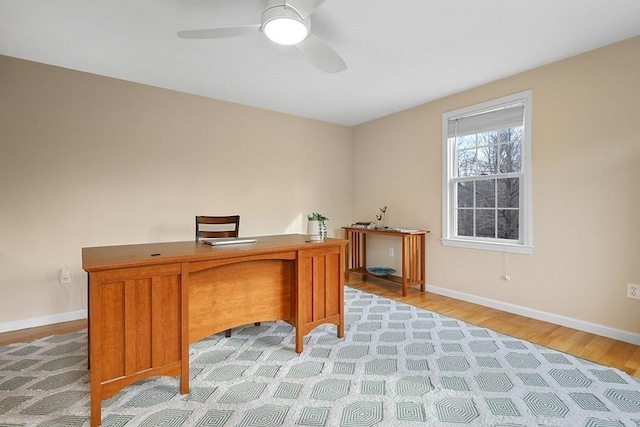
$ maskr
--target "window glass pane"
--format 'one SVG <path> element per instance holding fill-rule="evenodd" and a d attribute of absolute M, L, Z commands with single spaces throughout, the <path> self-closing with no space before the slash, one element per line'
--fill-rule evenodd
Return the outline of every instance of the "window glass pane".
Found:
<path fill-rule="evenodd" d="M 491 179 L 486 180 L 480 180 L 476 181 L 476 207 L 495 207 L 495 180 Z"/>
<path fill-rule="evenodd" d="M 457 211 L 458 215 L 457 220 L 457 234 L 460 236 L 473 236 L 473 209 L 458 209 Z"/>
<path fill-rule="evenodd" d="M 498 210 L 498 238 L 504 239 L 519 240 L 519 210 Z"/>
<path fill-rule="evenodd" d="M 473 207 L 473 189 L 474 181 L 468 181 L 466 182 L 457 182 L 457 207 Z"/>
<path fill-rule="evenodd" d="M 458 176 L 462 177 L 475 175 L 476 168 L 475 161 L 476 149 L 470 149 L 468 150 L 462 150 L 458 151 Z"/>
<path fill-rule="evenodd" d="M 506 178 L 497 180 L 497 208 L 519 208 L 519 196 L 520 192 L 519 185 L 519 178 Z"/>
<path fill-rule="evenodd" d="M 516 127 L 510 128 L 502 129 L 498 131 L 498 142 L 521 142 L 523 127 Z"/>
<path fill-rule="evenodd" d="M 477 162 L 478 175 L 488 175 L 493 174 L 497 172 L 497 153 L 498 151 L 495 145 L 489 145 L 491 146 L 478 147 Z"/>
<path fill-rule="evenodd" d="M 492 209 L 478 209 L 476 212 L 476 237 L 486 237 L 495 238 L 495 219 L 496 211 Z"/>
<path fill-rule="evenodd" d="M 497 143 L 497 141 L 498 135 L 496 131 L 492 131 L 490 132 L 485 132 L 477 134 L 477 144 L 480 148 L 480 146 L 485 146 Z"/>
<path fill-rule="evenodd" d="M 518 172 L 521 170 L 521 144 L 518 142 L 514 142 L 510 143 L 499 144 L 499 151 L 500 171 L 501 173 Z"/>
<path fill-rule="evenodd" d="M 475 148 L 476 144 L 476 135 L 474 134 L 472 135 L 467 135 L 459 137 L 458 136 L 457 143 L 457 147 L 458 149 L 462 149 Z"/>

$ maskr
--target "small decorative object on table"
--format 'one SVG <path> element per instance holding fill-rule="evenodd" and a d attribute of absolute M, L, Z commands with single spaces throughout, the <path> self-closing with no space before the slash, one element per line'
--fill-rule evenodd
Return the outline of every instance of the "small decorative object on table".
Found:
<path fill-rule="evenodd" d="M 319 213 L 315 212 L 308 215 L 308 223 L 307 234 L 309 235 L 310 241 L 315 242 L 321 242 L 326 239 L 327 233 L 326 225 L 325 221 L 330 219 Z"/>
<path fill-rule="evenodd" d="M 384 229 L 386 228 L 384 224 L 386 211 L 387 211 L 387 206 L 382 207 L 384 208 L 379 208 L 379 209 L 381 213 L 376 215 L 377 223 L 377 228 L 380 229 Z"/>
<path fill-rule="evenodd" d="M 384 277 L 395 273 L 396 271 L 395 269 L 386 267 L 370 267 L 366 270 L 370 273 L 374 275 Z"/>
<path fill-rule="evenodd" d="M 372 226 L 372 222 L 368 221 L 359 221 L 352 224 L 351 227 L 358 228 L 371 228 Z"/>

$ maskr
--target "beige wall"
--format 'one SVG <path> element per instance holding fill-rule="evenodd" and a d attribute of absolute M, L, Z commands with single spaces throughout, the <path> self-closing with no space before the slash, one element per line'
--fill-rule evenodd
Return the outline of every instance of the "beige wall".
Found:
<path fill-rule="evenodd" d="M 627 282 L 640 283 L 640 131 L 640 36 L 632 39 L 489 84 L 355 127 L 353 145 L 354 170 L 353 195 L 353 220 L 372 220 L 380 206 L 388 205 L 388 224 L 429 228 L 427 283 L 461 295 L 500 302 L 634 333 L 640 333 L 640 301 L 626 298 Z M 516 255 L 441 246 L 442 171 L 442 113 L 530 89 L 533 96 L 533 255 Z M 381 265 L 397 265 L 398 258 L 388 259 L 387 247 L 394 242 L 381 242 L 372 252 Z M 501 279 L 505 272 L 511 276 L 511 282 Z"/>
<path fill-rule="evenodd" d="M 86 246 L 192 239 L 194 214 L 241 213 L 241 235 L 305 232 L 305 214 L 318 209 L 330 217 L 330 235 L 339 236 L 341 226 L 356 220 L 373 220 L 380 207 L 388 205 L 387 224 L 428 228 L 428 284 L 451 293 L 524 308 L 640 335 L 640 301 L 626 298 L 626 282 L 640 283 L 640 141 L 636 130 L 640 108 L 640 37 L 628 40 L 351 128 L 309 120 L 0 56 L 0 325 L 86 309 L 85 276 L 81 269 L 80 248 Z M 529 89 L 533 90 L 533 176 L 534 254 L 513 255 L 441 246 L 442 159 L 441 114 L 448 111 Z M 400 251 L 396 241 L 386 239 L 369 249 L 373 264 L 397 266 Z M 73 268 L 73 285 L 58 285 L 57 274 L 62 264 Z M 396 258 L 387 258 L 387 247 L 396 247 Z"/>
<path fill-rule="evenodd" d="M 241 236 L 287 233 L 306 233 L 306 214 L 318 210 L 329 217 L 329 236 L 340 236 L 340 227 L 351 220 L 351 128 L 266 111 L 0 56 L 0 324 L 73 312 L 86 309 L 86 275 L 81 269 L 81 247 L 193 239 L 195 214 L 241 214 Z M 73 270 L 73 285 L 58 285 L 58 269 L 65 264 Z"/>

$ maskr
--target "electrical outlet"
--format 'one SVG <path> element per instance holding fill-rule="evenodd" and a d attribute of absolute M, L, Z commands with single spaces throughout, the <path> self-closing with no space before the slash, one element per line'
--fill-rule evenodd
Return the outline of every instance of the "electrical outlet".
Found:
<path fill-rule="evenodd" d="M 389 248 L 388 251 L 388 256 L 392 258 L 394 257 L 394 248 Z"/>
<path fill-rule="evenodd" d="M 627 297 L 629 298 L 636 299 L 640 299 L 640 284 L 628 283 L 628 288 Z"/>
<path fill-rule="evenodd" d="M 71 274 L 70 270 L 66 267 L 62 267 L 59 272 L 59 283 L 62 284 L 70 284 L 71 282 Z"/>

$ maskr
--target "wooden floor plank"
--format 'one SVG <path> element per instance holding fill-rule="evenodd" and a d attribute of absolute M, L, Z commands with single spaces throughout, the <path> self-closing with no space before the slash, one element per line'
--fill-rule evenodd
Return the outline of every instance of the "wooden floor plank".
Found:
<path fill-rule="evenodd" d="M 87 320 L 85 319 L 78 320 L 32 328 L 0 333 L 0 346 L 4 346 L 9 344 L 21 342 L 27 342 L 44 337 L 78 331 L 87 327 Z"/>

